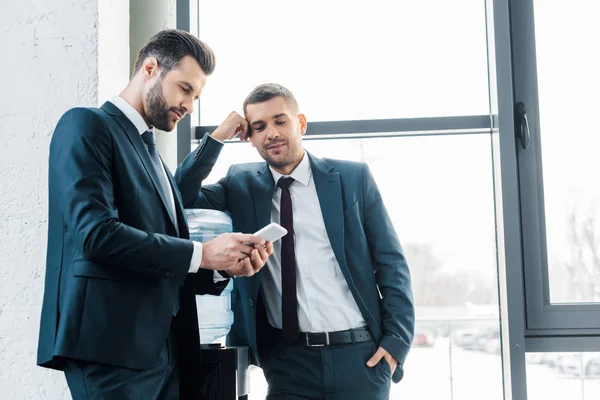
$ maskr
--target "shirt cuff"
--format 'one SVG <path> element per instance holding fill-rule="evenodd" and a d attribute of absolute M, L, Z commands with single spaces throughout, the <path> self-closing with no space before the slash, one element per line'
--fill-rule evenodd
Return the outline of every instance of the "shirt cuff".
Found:
<path fill-rule="evenodd" d="M 220 272 L 215 270 L 213 274 L 213 279 L 214 283 L 216 283 L 224 281 L 228 279 L 229 278 L 224 277 Z"/>
<path fill-rule="evenodd" d="M 212 138 L 212 133 L 209 133 L 208 136 L 213 140 L 218 142 L 219 143 L 223 144 L 225 143 L 221 141 L 213 137 Z"/>
<path fill-rule="evenodd" d="M 193 246 L 194 244 L 193 252 L 188 273 L 195 273 L 199 270 L 202 259 L 203 250 L 202 243 L 193 241 Z"/>

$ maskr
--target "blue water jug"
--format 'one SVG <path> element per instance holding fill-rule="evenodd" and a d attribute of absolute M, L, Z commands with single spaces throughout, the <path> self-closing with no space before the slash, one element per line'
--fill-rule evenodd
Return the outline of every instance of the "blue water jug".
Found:
<path fill-rule="evenodd" d="M 229 332 L 234 318 L 231 309 L 231 293 L 233 286 L 233 280 L 231 280 L 220 296 L 208 295 L 196 295 L 196 300 L 200 334 L 200 339 L 202 344 L 207 344 L 221 341 Z M 185 210 L 185 214 L 189 227 L 191 240 L 204 243 L 224 233 L 232 232 L 232 224 L 231 219 L 228 214 L 220 211 L 203 209 L 191 209 Z"/>

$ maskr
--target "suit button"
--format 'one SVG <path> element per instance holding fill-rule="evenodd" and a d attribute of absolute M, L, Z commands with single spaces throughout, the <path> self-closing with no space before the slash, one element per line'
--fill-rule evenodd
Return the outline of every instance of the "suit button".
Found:
<path fill-rule="evenodd" d="M 255 303 L 254 299 L 249 299 L 248 304 L 249 302 L 250 307 L 252 307 L 256 304 Z"/>

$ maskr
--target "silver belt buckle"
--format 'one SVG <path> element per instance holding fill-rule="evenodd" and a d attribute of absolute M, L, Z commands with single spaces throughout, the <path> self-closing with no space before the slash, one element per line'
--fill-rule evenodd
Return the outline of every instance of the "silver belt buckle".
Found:
<path fill-rule="evenodd" d="M 309 339 L 310 335 L 310 333 L 306 333 L 306 346 L 309 347 L 323 347 L 330 344 L 329 332 L 323 332 L 325 336 L 325 344 L 311 344 Z"/>

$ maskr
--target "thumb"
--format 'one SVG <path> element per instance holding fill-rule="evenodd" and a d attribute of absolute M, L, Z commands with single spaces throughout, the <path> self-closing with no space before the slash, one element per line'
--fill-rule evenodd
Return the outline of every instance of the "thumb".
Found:
<path fill-rule="evenodd" d="M 384 350 L 380 347 L 379 347 L 375 354 L 367 361 L 367 366 L 369 367 L 373 367 L 378 364 L 381 359 L 385 354 L 385 350 Z"/>

